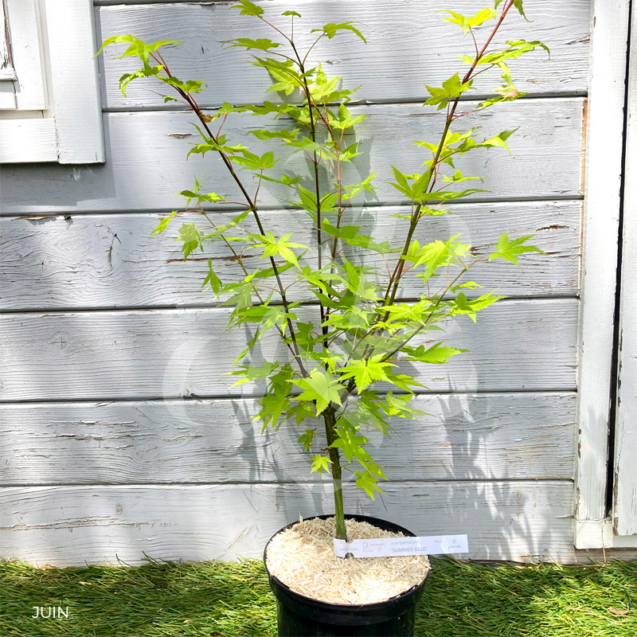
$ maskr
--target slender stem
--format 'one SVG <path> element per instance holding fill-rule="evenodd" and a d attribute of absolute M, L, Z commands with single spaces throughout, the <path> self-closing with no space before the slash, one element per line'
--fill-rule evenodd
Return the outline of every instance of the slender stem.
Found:
<path fill-rule="evenodd" d="M 335 430 L 335 409 L 330 405 L 325 411 L 323 416 L 324 420 L 329 452 L 334 490 L 335 515 L 336 529 L 336 538 L 347 540 L 347 533 L 345 524 L 342 485 L 342 468 L 340 462 L 340 454 L 338 448 L 331 446 L 337 437 Z"/>
<path fill-rule="evenodd" d="M 243 262 L 243 255 L 238 253 L 237 252 L 232 245 L 224 235 L 220 236 L 230 250 L 246 276 L 249 276 L 248 271 Z M 202 207 L 201 206 L 200 213 L 206 218 L 213 228 L 217 227 Z M 258 289 L 255 287 L 254 292 L 261 305 L 265 302 Z M 277 323 L 276 327 L 285 343 L 285 338 L 283 330 L 279 324 Z M 295 354 L 290 344 L 286 343 L 289 350 L 293 357 Z"/>
<path fill-rule="evenodd" d="M 318 260 L 318 269 L 322 270 L 322 252 L 321 203 L 319 173 L 319 158 L 316 150 L 313 154 L 314 159 L 313 163 L 314 169 L 315 192 L 316 198 L 317 228 Z M 310 131 L 312 141 L 316 143 L 316 128 L 313 111 L 313 104 L 304 66 L 294 42 L 290 39 L 290 44 L 297 58 L 303 81 L 306 97 L 310 122 Z M 326 337 L 328 333 L 328 326 L 324 325 L 326 318 L 323 303 L 320 303 L 321 328 L 323 336 Z"/>
<path fill-rule="evenodd" d="M 419 220 L 422 204 L 418 204 L 415 211 L 400 259 L 389 282 L 383 305 L 391 305 L 394 301 L 403 272 L 404 260 L 403 255 L 407 252 Z M 431 192 L 437 180 L 437 169 L 441 154 L 444 148 L 447 135 L 454 118 L 461 96 L 459 95 L 454 101 L 446 119 L 444 130 L 430 169 L 433 176 L 427 191 Z M 472 64 L 462 80 L 462 84 L 468 82 L 479 61 L 483 56 L 506 16 L 508 12 L 514 4 L 514 0 L 510 0 L 504 7 L 498 20 L 487 40 L 474 59 Z"/>
<path fill-rule="evenodd" d="M 242 193 L 254 217 L 261 234 L 266 236 L 266 233 L 259 215 L 257 208 L 234 169 L 230 160 L 222 150 L 217 151 Z M 209 137 L 216 140 L 210 129 L 198 104 L 190 93 L 177 88 L 177 90 L 188 103 L 195 114 L 206 131 Z M 294 350 L 294 357 L 303 376 L 309 375 L 302 360 L 294 329 L 291 321 L 287 322 Z M 270 261 L 276 279 L 279 292 L 286 313 L 289 313 L 289 304 L 276 262 L 273 257 L 269 257 Z M 162 58 L 164 69 L 169 77 L 171 77 L 170 71 Z"/>

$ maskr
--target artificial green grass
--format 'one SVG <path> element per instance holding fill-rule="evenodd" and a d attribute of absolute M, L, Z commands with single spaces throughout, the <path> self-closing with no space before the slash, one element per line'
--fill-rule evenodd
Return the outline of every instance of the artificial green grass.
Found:
<path fill-rule="evenodd" d="M 16 561 L 0 564 L 0 636 L 5 637 L 69 636 L 80 637 L 145 637 L 201 635 L 223 637 L 276 635 L 276 611 L 262 563 L 251 560 L 238 563 L 150 563 L 140 567 L 35 568 Z M 635 637 L 637 633 L 637 563 L 616 562 L 586 566 L 533 565 L 529 566 L 469 564 L 437 558 L 418 609 L 416 634 L 423 637 Z M 68 619 L 33 619 L 33 606 L 68 606 Z M 627 615 L 615 615 L 609 609 L 628 611 Z"/>

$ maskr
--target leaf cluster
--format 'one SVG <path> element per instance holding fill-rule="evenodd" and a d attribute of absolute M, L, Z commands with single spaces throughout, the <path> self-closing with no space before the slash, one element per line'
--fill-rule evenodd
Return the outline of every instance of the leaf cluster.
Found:
<path fill-rule="evenodd" d="M 159 49 L 178 44 L 174 40 L 147 44 L 130 34 L 108 38 L 102 46 L 128 44 L 121 57 L 137 57 L 142 67 L 120 78 L 122 92 L 134 78 L 153 77 L 175 93 L 165 97 L 188 105 L 197 116 L 197 139 L 187 154 L 219 156 L 245 196 L 244 210 L 221 223 L 214 206 L 228 203 L 224 195 L 206 191 L 197 178 L 194 188 L 180 191 L 188 209 L 201 212 L 201 223 L 182 223 L 176 237 L 185 258 L 208 251 L 210 244 L 221 241 L 240 273 L 228 277 L 209 260 L 204 284 L 222 304 L 232 308 L 227 329 L 243 328 L 252 334 L 230 373 L 238 385 L 258 383 L 266 390 L 257 419 L 266 427 L 277 428 L 289 421 L 305 426 L 298 443 L 312 456 L 312 471 L 341 473 L 342 469 L 351 470 L 357 485 L 373 498 L 385 474 L 369 452 L 367 429 L 374 428 L 389 436 L 396 419 L 414 419 L 424 415 L 412 406 L 421 365 L 441 365 L 467 351 L 448 344 L 440 333 L 450 321 L 466 316 L 471 320 L 502 297 L 491 291 L 479 295 L 477 282 L 461 280 L 476 264 L 502 260 L 518 265 L 521 254 L 542 252 L 526 236 L 512 239 L 504 232 L 491 253 L 481 258 L 458 234 L 421 244 L 415 234 L 424 217 L 449 213 L 444 205 L 486 191 L 463 184 L 482 178 L 465 174 L 456 165 L 467 153 L 507 148 L 514 129 L 486 135 L 480 129 L 463 127 L 461 107 L 477 73 L 497 68 L 504 82 L 477 110 L 519 98 L 508 63 L 545 46 L 540 41 L 509 40 L 504 50 L 481 50 L 461 58 L 470 68 L 463 78 L 456 72 L 438 87 L 426 85 L 429 96 L 424 105 L 446 113 L 441 138 L 414 142 L 424 151 L 422 165 L 404 170 L 392 165 L 393 185 L 404 203 L 405 234 L 396 243 L 364 233 L 362 223 L 351 222 L 354 203 L 375 195 L 374 173 L 350 184 L 344 177 L 344 168 L 363 152 L 354 132 L 365 126 L 366 114 L 352 105 L 356 88 L 345 88 L 341 77 L 327 74 L 322 65 L 307 62 L 320 42 L 353 35 L 366 44 L 366 38 L 354 22 L 330 23 L 308 31 L 316 38 L 308 49 L 300 53 L 293 35 L 294 22 L 302 17 L 297 11 L 285 11 L 281 16 L 290 22 L 290 32 L 268 20 L 264 6 L 243 0 L 230 7 L 269 26 L 275 39 L 238 37 L 223 44 L 250 53 L 252 64 L 270 74 L 273 101 L 237 106 L 225 103 L 215 113 L 203 113 L 195 96 L 206 88 L 202 80 L 179 80 L 171 74 Z M 287 189 L 289 204 L 305 219 L 297 224 L 311 229 L 314 243 L 295 240 L 295 227 L 279 233 L 263 224 L 258 199 L 259 188 L 268 181 Z M 524 16 L 522 0 L 505 0 L 496 2 L 470 17 L 449 9 L 444 19 L 472 35 L 495 21 L 495 30 L 511 7 Z M 255 152 L 245 139 L 234 142 L 222 130 L 227 117 L 258 116 L 266 123 L 249 131 L 268 150 Z M 269 362 L 257 354 L 262 341 L 278 337 L 288 353 L 285 358 Z M 420 298 L 410 302 L 400 301 L 401 279 L 407 275 L 423 282 Z M 280 168 L 283 157 L 301 153 L 310 171 L 296 175 Z M 290 288 L 319 307 L 305 308 L 287 298 Z M 162 220 L 152 234 L 162 234 L 178 215 L 176 211 Z M 324 418 L 325 436 L 307 423 Z"/>

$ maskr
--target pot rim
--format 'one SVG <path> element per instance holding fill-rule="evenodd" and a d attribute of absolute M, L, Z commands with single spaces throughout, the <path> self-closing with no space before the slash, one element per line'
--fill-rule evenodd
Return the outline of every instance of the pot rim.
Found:
<path fill-rule="evenodd" d="M 270 572 L 267 563 L 267 552 L 269 544 L 278 534 L 299 523 L 299 521 L 295 521 L 278 530 L 268 541 L 263 551 L 263 562 L 269 579 L 275 581 L 277 586 L 285 590 L 287 594 L 299 600 L 327 610 L 336 608 L 346 610 L 365 608 L 371 611 L 381 609 L 386 606 L 390 606 L 414 594 L 423 587 L 431 572 L 431 566 L 422 581 L 399 594 L 380 602 L 376 602 L 368 604 L 337 604 L 315 599 L 294 591 Z M 345 514 L 345 519 L 352 519 L 372 523 L 384 522 L 391 525 L 397 530 L 404 533 L 410 537 L 415 537 L 414 533 L 397 524 L 370 516 L 354 514 Z M 334 514 L 324 514 L 308 517 L 303 520 L 320 519 L 334 518 Z"/>

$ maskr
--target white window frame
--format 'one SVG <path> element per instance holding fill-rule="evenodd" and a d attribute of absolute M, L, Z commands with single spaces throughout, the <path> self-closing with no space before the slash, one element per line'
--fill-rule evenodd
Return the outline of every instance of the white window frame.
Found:
<path fill-rule="evenodd" d="M 0 163 L 47 162 L 58 162 L 62 164 L 82 164 L 101 163 L 105 161 L 98 67 L 94 57 L 96 50 L 93 5 L 92 0 L 6 0 L 13 62 L 17 78 L 15 103 L 12 107 L 5 98 L 10 94 L 0 92 Z"/>
<path fill-rule="evenodd" d="M 637 547 L 637 535 L 618 535 L 606 510 L 609 452 L 608 442 L 613 376 L 613 357 L 619 228 L 621 198 L 626 68 L 630 2 L 626 0 L 593 0 L 591 20 L 591 47 L 585 183 L 584 225 L 581 290 L 578 386 L 578 416 L 579 433 L 576 476 L 575 547 L 581 549 Z M 633 50 L 637 33 L 633 30 Z M 633 21 L 635 14 L 635 5 L 633 1 Z"/>

